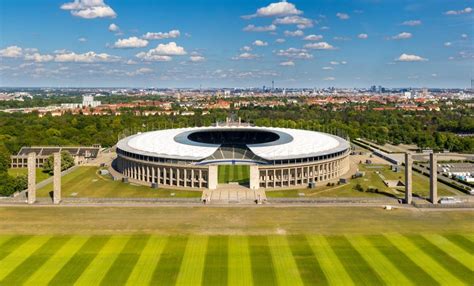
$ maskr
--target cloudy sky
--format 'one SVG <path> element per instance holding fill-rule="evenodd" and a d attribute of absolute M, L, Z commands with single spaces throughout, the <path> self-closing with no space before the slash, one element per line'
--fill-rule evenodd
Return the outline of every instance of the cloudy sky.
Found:
<path fill-rule="evenodd" d="M 276 87 L 367 87 L 374 84 L 392 87 L 468 87 L 473 73 L 474 60 L 473 41 L 473 1 L 457 0 L 453 1 L 439 0 L 297 0 L 289 2 L 218 0 L 191 1 L 187 0 L 68 0 L 0 0 L 0 86 L 190 87 L 252 87 L 269 86 L 274 79 Z"/>

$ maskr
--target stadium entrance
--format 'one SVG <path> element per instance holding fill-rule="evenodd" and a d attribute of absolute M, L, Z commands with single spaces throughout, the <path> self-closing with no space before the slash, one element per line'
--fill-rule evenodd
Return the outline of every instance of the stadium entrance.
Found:
<path fill-rule="evenodd" d="M 228 164 L 224 165 L 218 165 L 218 184 L 237 184 L 245 186 L 249 186 L 250 180 L 250 165 L 241 165 Z"/>

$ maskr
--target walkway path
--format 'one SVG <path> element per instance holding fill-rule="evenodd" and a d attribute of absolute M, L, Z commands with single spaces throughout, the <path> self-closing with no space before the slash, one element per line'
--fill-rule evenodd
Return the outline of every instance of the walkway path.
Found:
<path fill-rule="evenodd" d="M 264 190 L 259 190 L 255 191 L 250 189 L 247 187 L 236 184 L 225 184 L 217 186 L 219 187 L 215 190 L 203 190 L 202 200 L 206 200 L 210 204 L 256 204 L 256 201 L 260 200 L 262 202 L 266 202 L 266 196 Z"/>

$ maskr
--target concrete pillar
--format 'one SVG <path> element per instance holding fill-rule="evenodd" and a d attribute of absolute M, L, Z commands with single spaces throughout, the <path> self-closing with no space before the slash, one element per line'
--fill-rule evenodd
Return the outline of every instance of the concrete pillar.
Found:
<path fill-rule="evenodd" d="M 412 166 L 413 160 L 412 162 L 411 154 L 407 153 L 405 153 L 405 203 L 407 204 L 411 204 L 412 202 Z"/>
<path fill-rule="evenodd" d="M 202 188 L 202 171 L 200 168 L 199 171 L 198 184 L 199 188 Z"/>
<path fill-rule="evenodd" d="M 251 165 L 250 168 L 250 189 L 255 190 L 259 189 L 260 182 L 259 181 L 259 169 L 257 165 Z"/>
<path fill-rule="evenodd" d="M 208 189 L 213 190 L 217 188 L 218 182 L 218 166 L 216 165 L 209 165 L 208 174 Z M 192 183 L 194 186 L 194 182 Z M 193 174 L 195 173 L 193 172 L 192 172 Z M 200 173 L 201 175 L 201 170 Z M 194 181 L 194 179 L 192 180 Z"/>
<path fill-rule="evenodd" d="M 151 168 L 151 183 L 155 183 L 157 182 L 155 172 L 155 168 L 153 165 Z"/>
<path fill-rule="evenodd" d="M 193 169 L 191 169 L 191 187 L 194 188 L 195 186 L 195 170 Z"/>
<path fill-rule="evenodd" d="M 433 204 L 437 204 L 438 202 L 437 183 L 437 159 L 436 154 L 432 153 L 430 153 L 430 200 Z"/>
<path fill-rule="evenodd" d="M 27 167 L 28 165 L 28 204 L 32 204 L 36 202 L 36 154 L 34 153 L 29 153 L 28 156 Z"/>
<path fill-rule="evenodd" d="M 54 163 L 53 192 L 53 203 L 58 205 L 61 201 L 61 154 L 62 153 L 58 152 L 54 154 Z"/>

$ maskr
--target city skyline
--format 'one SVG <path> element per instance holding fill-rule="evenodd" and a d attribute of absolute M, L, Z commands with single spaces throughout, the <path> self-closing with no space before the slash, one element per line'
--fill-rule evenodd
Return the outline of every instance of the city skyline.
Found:
<path fill-rule="evenodd" d="M 312 1 L 267 1 L 236 3 L 232 1 L 174 1 L 170 2 L 81 0 L 70 2 L 62 0 L 44 3 L 37 1 L 1 1 L 0 60 L 0 86 L 141 87 L 257 87 L 275 82 L 275 87 L 367 87 L 373 85 L 382 85 L 388 87 L 432 87 L 465 88 L 470 86 L 473 74 L 472 27 L 473 13 L 470 1 L 385 1 L 320 1 L 317 5 Z"/>

